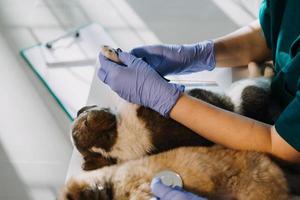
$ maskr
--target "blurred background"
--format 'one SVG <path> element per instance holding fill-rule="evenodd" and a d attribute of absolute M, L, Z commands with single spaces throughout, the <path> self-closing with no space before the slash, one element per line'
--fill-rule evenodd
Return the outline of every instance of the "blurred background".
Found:
<path fill-rule="evenodd" d="M 257 18 L 260 0 L 125 0 L 0 0 L 0 137 L 0 200 L 46 200 L 55 199 L 60 187 L 63 185 L 67 172 L 72 149 L 72 145 L 70 141 L 69 132 L 71 122 L 58 104 L 41 82 L 20 56 L 19 51 L 24 48 L 46 42 L 80 26 L 95 22 L 104 27 L 107 32 L 119 47 L 128 50 L 138 45 L 158 43 L 191 43 L 206 39 L 212 39 L 231 32 L 249 23 Z"/>

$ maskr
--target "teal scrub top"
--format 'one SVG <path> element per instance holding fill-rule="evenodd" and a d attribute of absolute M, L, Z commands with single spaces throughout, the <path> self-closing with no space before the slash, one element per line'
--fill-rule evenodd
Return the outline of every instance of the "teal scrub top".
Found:
<path fill-rule="evenodd" d="M 282 138 L 297 150 L 300 151 L 300 0 L 264 0 L 261 5 L 259 16 L 261 26 L 268 46 L 272 51 L 272 55 L 275 66 L 275 76 L 272 82 L 272 93 L 275 98 L 279 100 L 284 109 L 275 124 L 275 128 Z"/>

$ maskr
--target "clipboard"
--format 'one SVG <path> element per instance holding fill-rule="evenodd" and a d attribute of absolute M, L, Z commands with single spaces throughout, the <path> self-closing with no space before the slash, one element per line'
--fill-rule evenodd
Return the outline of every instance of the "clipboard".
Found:
<path fill-rule="evenodd" d="M 34 72 L 38 77 L 68 116 L 71 121 L 76 117 L 77 112 L 81 107 L 85 106 L 88 99 L 90 88 L 97 66 L 98 55 L 102 45 L 108 45 L 114 47 L 116 47 L 115 43 L 101 25 L 93 23 L 79 28 L 46 43 L 40 44 L 21 50 L 20 54 Z"/>

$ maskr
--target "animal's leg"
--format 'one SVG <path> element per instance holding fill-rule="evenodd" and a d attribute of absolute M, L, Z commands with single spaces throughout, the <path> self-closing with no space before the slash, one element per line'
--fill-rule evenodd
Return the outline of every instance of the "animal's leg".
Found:
<path fill-rule="evenodd" d="M 272 78 L 274 76 L 274 72 L 272 68 L 268 67 L 266 67 L 264 73 L 264 77 L 268 78 Z"/>
<path fill-rule="evenodd" d="M 131 192 L 129 200 L 150 200 L 152 196 L 151 193 L 149 183 L 146 183 L 142 184 L 138 187 L 132 191 Z"/>
<path fill-rule="evenodd" d="M 256 62 L 251 62 L 248 64 L 249 78 L 261 77 L 262 76 L 259 66 Z"/>
<path fill-rule="evenodd" d="M 114 164 L 116 164 L 117 161 L 115 159 L 111 158 L 107 158 L 101 155 L 102 154 L 94 153 L 88 153 L 84 158 L 84 163 L 82 165 L 82 169 L 85 170 L 93 170 Z"/>

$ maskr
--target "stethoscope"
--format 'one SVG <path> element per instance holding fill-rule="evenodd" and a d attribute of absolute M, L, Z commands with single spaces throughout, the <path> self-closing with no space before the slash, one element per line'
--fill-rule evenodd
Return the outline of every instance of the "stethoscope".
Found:
<path fill-rule="evenodd" d="M 168 186 L 173 187 L 178 187 L 182 188 L 183 186 L 183 182 L 180 176 L 180 175 L 173 171 L 169 170 L 164 170 L 162 171 L 161 171 L 154 176 L 153 179 L 158 178 L 160 179 L 162 183 Z"/>

